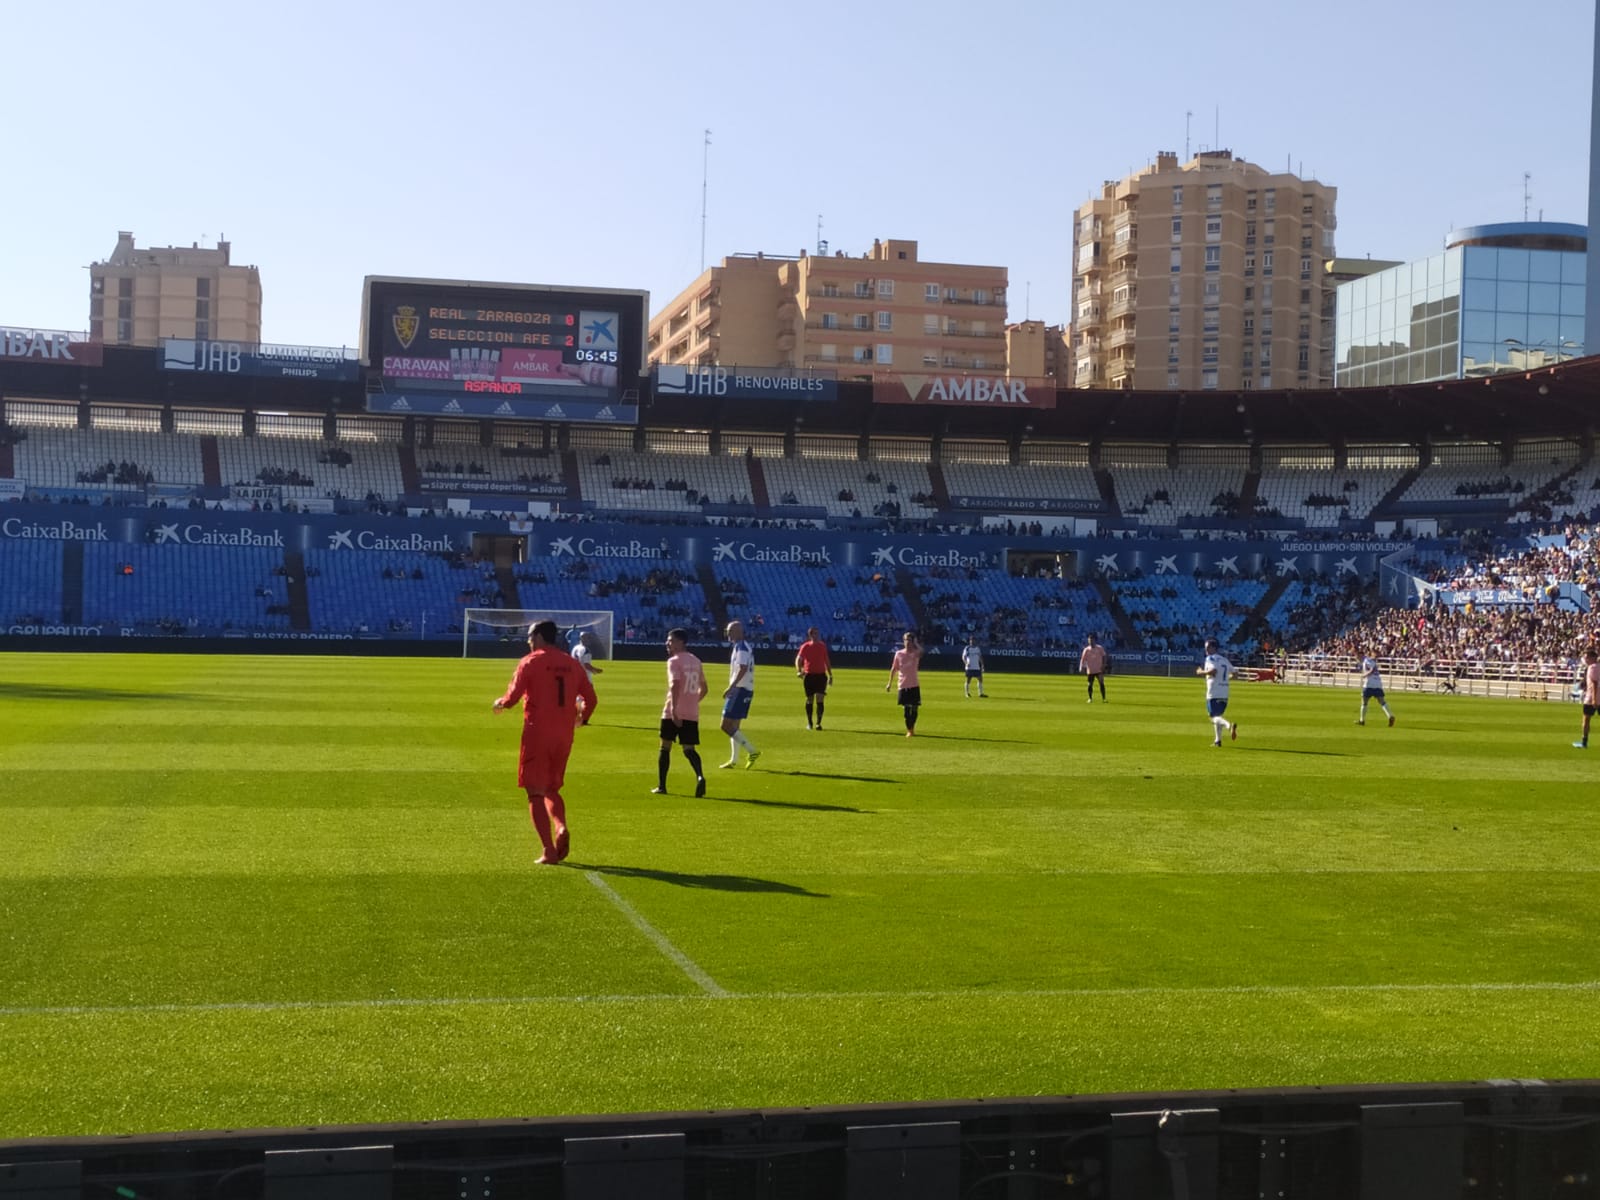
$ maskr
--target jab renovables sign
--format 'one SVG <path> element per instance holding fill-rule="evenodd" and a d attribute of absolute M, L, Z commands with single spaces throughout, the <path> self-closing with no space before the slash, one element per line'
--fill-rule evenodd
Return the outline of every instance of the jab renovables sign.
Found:
<path fill-rule="evenodd" d="M 902 374 L 895 376 L 880 376 L 873 382 L 873 401 L 878 404 L 905 404 L 985 407 L 999 409 L 1053 410 L 1056 403 L 1055 383 L 1049 380 L 961 375 L 940 375 Z"/>

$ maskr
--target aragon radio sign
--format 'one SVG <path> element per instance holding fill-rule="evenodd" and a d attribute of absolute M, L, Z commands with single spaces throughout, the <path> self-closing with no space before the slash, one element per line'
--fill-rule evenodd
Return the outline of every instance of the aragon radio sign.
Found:
<path fill-rule="evenodd" d="M 91 340 L 83 333 L 63 331 L 0 326 L 0 362 L 32 362 L 68 366 L 100 366 L 103 362 L 103 343 Z"/>

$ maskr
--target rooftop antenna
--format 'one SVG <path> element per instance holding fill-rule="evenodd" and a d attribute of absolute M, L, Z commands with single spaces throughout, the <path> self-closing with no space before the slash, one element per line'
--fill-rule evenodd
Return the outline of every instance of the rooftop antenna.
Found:
<path fill-rule="evenodd" d="M 702 194 L 700 272 L 705 271 L 706 257 L 707 192 L 709 147 L 711 143 L 711 131 L 708 127 L 704 130 L 703 153 Z"/>
<path fill-rule="evenodd" d="M 817 217 L 817 233 L 816 252 L 818 256 L 826 256 L 828 249 L 828 242 L 822 238 L 823 220 L 823 215 L 819 213 Z"/>
<path fill-rule="evenodd" d="M 1031 280 L 1025 282 L 1025 320 L 1031 320 Z"/>
<path fill-rule="evenodd" d="M 1193 115 L 1192 110 L 1186 110 L 1185 139 L 1185 152 L 1184 161 L 1187 162 L 1191 158 L 1190 139 L 1190 127 Z"/>
<path fill-rule="evenodd" d="M 1524 203 L 1524 212 L 1523 217 L 1525 223 L 1528 219 L 1529 210 L 1531 199 L 1531 172 L 1526 171 L 1523 173 L 1524 193 L 1523 197 Z"/>
<path fill-rule="evenodd" d="M 1213 149 L 1220 149 L 1220 106 L 1218 103 L 1214 109 L 1214 136 Z"/>

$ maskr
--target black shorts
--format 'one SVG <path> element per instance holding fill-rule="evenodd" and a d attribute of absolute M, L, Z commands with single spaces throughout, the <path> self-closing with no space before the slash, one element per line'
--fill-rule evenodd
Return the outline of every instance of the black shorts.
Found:
<path fill-rule="evenodd" d="M 698 726 L 698 720 L 685 720 L 676 725 L 671 719 L 663 717 L 660 723 L 660 736 L 663 742 L 678 742 L 685 747 L 697 746 L 700 742 Z"/>
<path fill-rule="evenodd" d="M 981 679 L 983 675 L 982 667 L 974 669 L 965 669 L 965 678 L 969 680 L 975 678 Z"/>
<path fill-rule="evenodd" d="M 808 697 L 825 695 L 828 684 L 827 675 L 823 673 L 808 673 L 803 676 L 804 695 Z"/>
<path fill-rule="evenodd" d="M 898 693 L 898 704 L 902 706 L 917 706 L 921 704 L 920 686 L 900 689 Z"/>

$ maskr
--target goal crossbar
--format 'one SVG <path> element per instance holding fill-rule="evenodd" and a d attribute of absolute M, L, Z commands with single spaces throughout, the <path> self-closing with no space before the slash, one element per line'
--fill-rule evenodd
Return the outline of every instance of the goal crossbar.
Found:
<path fill-rule="evenodd" d="M 530 626 L 548 619 L 557 625 L 563 643 L 569 647 L 581 640 L 595 659 L 610 659 L 612 655 L 614 618 L 611 610 L 573 610 L 469 608 L 463 610 L 462 629 L 462 657 L 502 656 L 508 647 L 519 649 L 525 644 Z"/>

